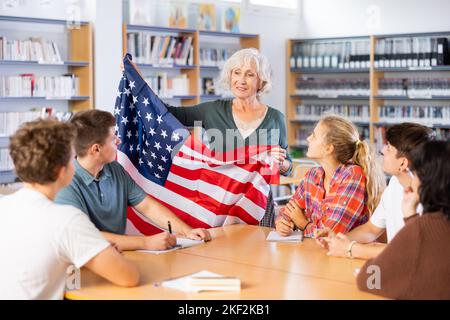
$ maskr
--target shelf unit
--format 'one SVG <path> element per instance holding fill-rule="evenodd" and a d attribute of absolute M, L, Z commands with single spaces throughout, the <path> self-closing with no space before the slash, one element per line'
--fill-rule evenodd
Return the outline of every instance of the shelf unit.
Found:
<path fill-rule="evenodd" d="M 139 25 L 123 24 L 123 54 L 127 53 L 127 34 L 130 32 L 147 32 L 165 35 L 192 36 L 193 40 L 194 56 L 194 64 L 183 66 L 178 65 L 168 66 L 155 66 L 148 64 L 137 64 L 144 74 L 151 71 L 166 70 L 176 70 L 182 74 L 186 74 L 189 79 L 189 91 L 190 95 L 184 96 L 173 97 L 173 99 L 180 100 L 182 106 L 189 106 L 198 104 L 202 101 L 222 98 L 222 95 L 203 95 L 201 91 L 201 72 L 219 72 L 220 68 L 213 66 L 200 66 L 200 48 L 203 40 L 207 37 L 220 38 L 239 39 L 239 46 L 242 48 L 249 48 L 251 47 L 259 49 L 260 45 L 259 35 L 255 34 L 218 32 L 212 31 L 207 31 L 192 29 L 186 29 Z"/>
<path fill-rule="evenodd" d="M 1 68 L 19 69 L 30 68 L 33 72 L 59 74 L 69 73 L 73 74 L 79 78 L 79 96 L 57 98 L 35 97 L 0 97 L 1 112 L 16 111 L 8 104 L 23 104 L 23 107 L 29 107 L 29 109 L 42 107 L 42 102 L 57 102 L 63 105 L 69 111 L 76 112 L 93 108 L 94 104 L 93 75 L 93 50 L 92 27 L 88 22 L 82 21 L 73 28 L 69 28 L 68 22 L 64 20 L 33 18 L 24 17 L 6 16 L 1 15 L 0 18 L 0 24 L 8 26 L 8 30 L 11 29 L 10 33 L 18 35 L 25 30 L 31 30 L 35 33 L 37 25 L 42 25 L 50 33 L 57 35 L 57 37 L 62 35 L 67 42 L 64 43 L 66 49 L 62 50 L 67 52 L 66 60 L 58 64 L 34 61 L 8 60 L 0 60 L 0 64 Z M 0 184 L 15 182 L 16 177 L 12 171 L 2 171 L 0 174 Z M 9 137 L 0 137 L 0 149 L 6 149 L 8 145 Z M 61 27 L 64 31 L 61 32 Z"/>
<path fill-rule="evenodd" d="M 406 96 L 383 96 L 378 94 L 378 83 L 380 79 L 397 77 L 410 78 L 416 75 L 424 78 L 424 74 L 436 75 L 450 78 L 450 65 L 423 67 L 391 67 L 375 68 L 375 51 L 377 39 L 390 38 L 419 37 L 429 37 L 440 36 L 450 38 L 450 32 L 435 32 L 433 33 L 399 34 L 352 37 L 304 39 L 291 39 L 287 41 L 286 59 L 287 63 L 286 111 L 288 134 L 288 141 L 292 151 L 300 149 L 304 151 L 307 147 L 306 143 L 298 143 L 295 138 L 295 133 L 298 128 L 315 125 L 316 121 L 310 120 L 300 120 L 296 117 L 295 106 L 306 100 L 311 104 L 329 103 L 335 101 L 341 103 L 354 104 L 358 101 L 364 102 L 368 101 L 370 116 L 370 122 L 354 122 L 358 127 L 369 127 L 369 139 L 371 143 L 376 143 L 375 128 L 392 124 L 380 121 L 379 116 L 379 108 L 391 101 L 391 104 L 413 102 L 437 101 L 450 106 L 450 96 L 432 96 L 428 97 Z M 353 41 L 351 40 L 370 40 L 370 68 L 355 68 L 351 69 L 333 68 L 291 68 L 291 57 L 294 52 L 294 45 L 301 43 Z M 295 86 L 296 80 L 299 76 L 318 77 L 322 79 L 341 78 L 343 74 L 352 79 L 358 75 L 368 76 L 370 84 L 370 93 L 369 97 L 351 96 L 336 96 L 334 97 L 297 95 Z M 434 128 L 448 130 L 450 125 L 437 123 L 432 125 L 423 123 Z"/>

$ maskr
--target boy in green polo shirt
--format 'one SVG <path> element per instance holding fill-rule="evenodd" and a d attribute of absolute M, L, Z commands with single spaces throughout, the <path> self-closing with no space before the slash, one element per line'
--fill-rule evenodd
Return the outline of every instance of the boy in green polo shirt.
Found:
<path fill-rule="evenodd" d="M 71 184 L 57 195 L 56 202 L 62 204 L 69 204 L 78 208 L 89 216 L 91 220 L 102 233 L 105 238 L 114 243 L 122 250 L 136 250 L 140 249 L 155 250 L 163 250 L 168 249 L 176 245 L 176 238 L 171 234 L 165 232 L 152 236 L 124 236 L 126 225 L 126 215 L 127 207 L 131 206 L 147 217 L 153 222 L 162 227 L 167 225 L 167 221 L 171 222 L 174 231 L 179 234 L 197 240 L 210 240 L 210 233 L 204 229 L 193 229 L 180 219 L 167 208 L 150 197 L 136 184 L 120 164 L 115 161 L 118 145 L 122 142 L 115 134 L 115 117 L 108 112 L 97 110 L 88 110 L 75 115 L 71 121 L 77 129 L 77 138 L 75 142 L 75 148 L 77 156 L 75 163 L 75 174 Z"/>

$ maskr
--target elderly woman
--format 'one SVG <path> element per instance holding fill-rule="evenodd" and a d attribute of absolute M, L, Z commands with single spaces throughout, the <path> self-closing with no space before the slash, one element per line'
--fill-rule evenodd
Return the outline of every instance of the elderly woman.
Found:
<path fill-rule="evenodd" d="M 226 61 L 220 79 L 221 85 L 233 93 L 234 98 L 228 99 L 221 99 L 187 107 L 176 107 L 168 106 L 169 111 L 181 122 L 186 126 L 198 126 L 199 122 L 204 130 L 203 138 L 218 152 L 226 152 L 240 147 L 252 145 L 272 145 L 271 153 L 275 160 L 279 163 L 280 173 L 288 176 L 292 169 L 292 162 L 286 151 L 288 146 L 286 133 L 285 118 L 281 112 L 261 102 L 259 97 L 271 89 L 271 69 L 267 59 L 254 48 L 238 50 Z M 270 195 L 269 204 L 265 216 L 260 224 L 266 226 L 273 226 L 273 201 Z M 222 133 L 222 146 L 216 141 L 217 137 L 210 133 Z"/>

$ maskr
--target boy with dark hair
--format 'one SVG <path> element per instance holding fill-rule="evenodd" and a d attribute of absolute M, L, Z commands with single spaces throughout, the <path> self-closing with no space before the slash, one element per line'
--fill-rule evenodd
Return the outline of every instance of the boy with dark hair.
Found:
<path fill-rule="evenodd" d="M 53 201 L 58 191 L 70 183 L 74 173 L 72 160 L 74 156 L 73 143 L 76 134 L 72 125 L 54 120 L 39 120 L 25 124 L 10 138 L 10 153 L 18 176 L 24 183 L 24 187 L 15 193 L 0 199 L 0 212 L 2 223 L 2 231 L 0 235 L 0 250 L 7 259 L 2 259 L 2 271 L 0 275 L 0 299 L 62 299 L 64 294 L 68 268 L 73 264 L 78 268 L 85 267 L 114 283 L 123 286 L 136 286 L 140 280 L 137 268 L 127 260 L 105 240 L 97 229 L 81 211 L 71 206 L 55 204 Z"/>
<path fill-rule="evenodd" d="M 167 208 L 146 194 L 142 188 L 136 184 L 122 166 L 116 161 L 117 147 L 122 141 L 115 135 L 115 118 L 111 113 L 99 110 L 90 110 L 77 113 L 70 122 L 76 127 L 77 137 L 75 144 L 77 158 L 74 162 L 75 168 L 75 175 L 71 184 L 57 195 L 56 203 L 73 205 L 88 215 L 93 223 L 101 230 L 105 238 L 114 243 L 122 250 L 136 250 L 140 249 L 155 250 L 163 250 L 168 249 L 176 245 L 176 239 L 174 235 L 164 232 L 151 236 L 130 236 L 124 235 L 126 230 L 127 206 L 132 206 L 139 212 L 161 227 L 166 228 L 169 220 L 175 233 L 197 240 L 210 240 L 209 232 L 204 229 L 193 229 L 180 219 Z"/>
<path fill-rule="evenodd" d="M 384 172 L 392 176 L 387 187 L 383 193 L 379 204 L 368 222 L 356 228 L 344 235 L 340 233 L 336 235 L 328 230 L 319 231 L 316 235 L 319 243 L 328 250 L 329 255 L 345 257 L 369 259 L 378 255 L 387 245 L 383 243 L 375 242 L 386 230 L 388 243 L 389 243 L 404 225 L 403 217 L 401 207 L 404 190 L 411 187 L 412 176 L 409 168 L 411 164 L 411 152 L 425 143 L 433 139 L 433 133 L 431 129 L 422 125 L 414 123 L 402 123 L 388 128 L 386 132 L 386 144 L 383 149 L 383 168 Z"/>

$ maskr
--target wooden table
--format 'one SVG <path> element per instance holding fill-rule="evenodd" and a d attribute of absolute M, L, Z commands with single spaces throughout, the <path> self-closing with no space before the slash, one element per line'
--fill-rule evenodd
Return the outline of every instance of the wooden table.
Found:
<path fill-rule="evenodd" d="M 126 252 L 125 255 L 138 266 L 141 274 L 141 285 L 134 288 L 119 288 L 86 269 L 81 269 L 81 289 L 66 292 L 65 297 L 69 299 L 223 299 L 230 300 L 245 299 L 379 299 L 379 297 L 359 291 L 356 286 L 355 269 L 361 267 L 364 261 L 329 257 L 312 239 L 306 239 L 301 243 L 272 243 L 265 240 L 266 236 L 271 229 L 244 225 L 234 225 L 211 230 L 213 241 L 193 247 L 158 255 L 136 252 Z M 205 270 L 229 276 L 236 276 L 241 279 L 242 290 L 236 293 L 216 292 L 189 293 L 161 287 L 160 281 L 189 274 Z"/>

